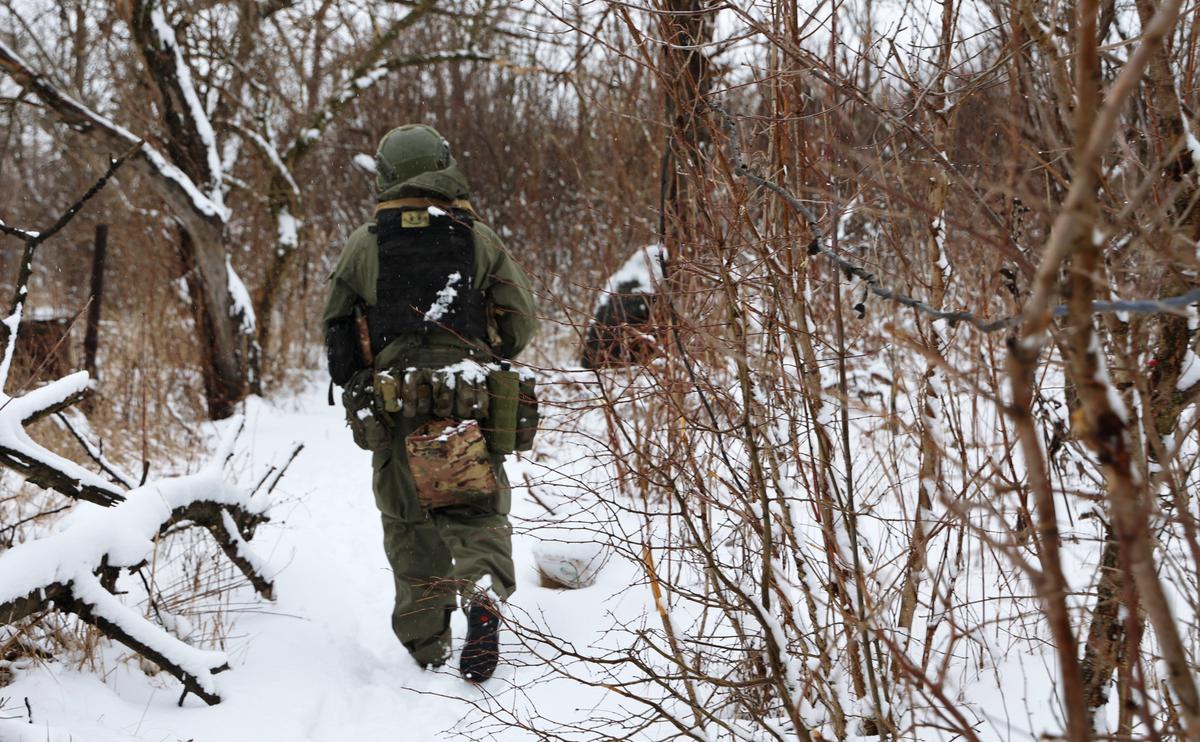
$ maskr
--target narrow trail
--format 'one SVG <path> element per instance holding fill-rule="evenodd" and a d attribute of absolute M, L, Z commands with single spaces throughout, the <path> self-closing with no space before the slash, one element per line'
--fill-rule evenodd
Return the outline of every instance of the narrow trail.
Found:
<path fill-rule="evenodd" d="M 251 542 L 275 572 L 277 599 L 270 603 L 239 593 L 227 644 L 233 669 L 218 676 L 223 703 L 211 708 L 192 698 L 177 708 L 179 686 L 168 676 L 147 677 L 117 646 L 102 652 L 102 668 L 77 670 L 55 661 L 22 672 L 0 694 L 9 700 L 0 710 L 0 740 L 117 742 L 193 740 L 199 742 L 465 739 L 529 739 L 530 733 L 496 726 L 509 712 L 526 717 L 535 709 L 560 721 L 582 721 L 597 707 L 613 704 L 604 693 L 567 680 L 549 678 L 529 647 L 518 646 L 511 631 L 503 634 L 505 659 L 494 678 L 479 688 L 462 682 L 455 670 L 456 660 L 439 672 L 422 671 L 390 633 L 392 580 L 382 548 L 382 528 L 372 497 L 369 455 L 354 446 L 337 407 L 326 406 L 323 387 L 313 384 L 294 399 L 274 403 L 252 398 L 246 405 L 246 427 L 235 462 L 246 478 L 284 460 L 296 441 L 306 446 L 276 489 L 271 521 Z M 507 470 L 514 485 L 514 547 L 519 585 L 509 610 L 534 617 L 561 638 L 589 645 L 602 625 L 585 617 L 608 616 L 615 610 L 641 616 L 646 603 L 627 594 L 633 577 L 620 566 L 609 565 L 598 584 L 584 590 L 562 591 L 539 587 L 532 556 L 537 530 L 529 524 L 546 513 L 522 488 L 523 475 L 541 466 L 510 459 Z M 466 627 L 461 613 L 451 623 L 459 641 Z M 33 724 L 23 703 L 28 698 Z"/>

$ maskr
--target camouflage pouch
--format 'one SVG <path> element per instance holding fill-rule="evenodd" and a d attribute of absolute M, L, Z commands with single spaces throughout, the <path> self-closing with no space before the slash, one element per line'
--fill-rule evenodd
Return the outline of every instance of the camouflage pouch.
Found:
<path fill-rule="evenodd" d="M 473 420 L 462 421 L 436 420 L 423 426 L 406 437 L 405 445 L 409 466 L 421 506 L 427 510 L 454 506 L 483 504 L 492 501 L 499 493 L 499 487 L 479 424 Z"/>
<path fill-rule="evenodd" d="M 514 450 L 523 452 L 532 450 L 534 441 L 540 421 L 539 409 L 535 383 L 533 379 L 522 379 L 519 384 L 516 433 Z"/>
<path fill-rule="evenodd" d="M 359 371 L 352 376 L 343 389 L 342 400 L 347 422 L 351 430 L 355 444 L 361 448 L 374 452 L 386 449 L 391 444 L 391 431 L 385 420 L 385 415 L 377 408 L 373 371 L 368 368 Z"/>

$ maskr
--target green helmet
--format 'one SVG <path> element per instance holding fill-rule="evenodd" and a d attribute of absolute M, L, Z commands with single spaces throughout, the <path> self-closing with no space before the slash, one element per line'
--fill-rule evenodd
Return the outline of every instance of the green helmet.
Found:
<path fill-rule="evenodd" d="M 377 183 L 380 201 L 406 196 L 435 195 L 451 200 L 468 197 L 468 185 L 465 177 L 453 158 L 448 141 L 429 125 L 409 124 L 391 130 L 380 140 L 376 155 Z"/>

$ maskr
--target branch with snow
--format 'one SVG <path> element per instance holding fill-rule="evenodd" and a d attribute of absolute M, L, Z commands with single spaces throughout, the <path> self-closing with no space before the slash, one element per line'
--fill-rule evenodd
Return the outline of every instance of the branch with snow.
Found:
<path fill-rule="evenodd" d="M 16 83 L 31 91 L 63 122 L 79 133 L 94 138 L 115 149 L 124 150 L 142 141 L 139 137 L 60 90 L 49 80 L 34 70 L 12 47 L 0 39 L 0 70 L 6 71 Z M 206 223 L 218 229 L 229 217 L 229 210 L 221 203 L 215 202 L 190 178 L 153 147 L 143 145 L 138 151 L 137 162 L 142 172 L 147 175 L 162 197 L 171 204 L 177 217 L 184 221 L 194 218 L 194 223 Z"/>
<path fill-rule="evenodd" d="M 0 391 L 0 464 L 18 472 L 30 482 L 73 498 L 107 506 L 120 502 L 124 496 L 122 490 L 105 479 L 49 450 L 32 440 L 23 427 L 29 423 L 64 409 L 82 399 L 89 389 L 90 381 L 86 372 L 78 372 L 14 398 Z M 6 375 L 11 357 L 11 350 L 7 350 L 2 371 Z M 15 329 L 16 322 L 4 321 Z M 9 318 L 19 321 L 19 313 Z"/>
<path fill-rule="evenodd" d="M 184 685 L 184 697 L 191 692 L 211 705 L 221 701 L 213 675 L 229 667 L 225 653 L 201 650 L 184 643 L 119 601 L 104 585 L 105 575 L 121 569 L 135 570 L 152 558 L 158 536 L 184 523 L 205 527 L 260 594 L 270 599 L 273 585 L 265 573 L 264 563 L 247 545 L 257 526 L 267 520 L 264 501 L 224 481 L 223 469 L 237 432 L 228 436 L 210 464 L 196 474 L 157 481 L 130 491 L 123 502 L 110 508 L 90 508 L 72 513 L 65 528 L 46 537 L 21 544 L 0 554 L 0 623 L 11 623 L 44 610 L 52 609 L 71 613 L 161 667 Z"/>
<path fill-rule="evenodd" d="M 226 210 L 223 199 L 222 184 L 223 165 L 215 133 L 206 110 L 201 103 L 195 87 L 191 70 L 176 39 L 175 31 L 169 24 L 161 7 L 155 6 L 150 12 L 149 17 L 154 39 L 159 49 L 173 61 L 174 82 L 186 107 L 185 113 L 196 135 L 196 141 L 203 147 L 209 183 L 207 197 L 218 210 Z"/>

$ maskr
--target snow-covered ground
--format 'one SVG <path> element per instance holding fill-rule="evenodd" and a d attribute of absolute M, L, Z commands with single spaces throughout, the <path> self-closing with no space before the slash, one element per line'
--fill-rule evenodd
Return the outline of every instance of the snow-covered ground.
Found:
<path fill-rule="evenodd" d="M 117 646 L 103 651 L 101 668 L 76 670 L 66 663 L 50 662 L 18 671 L 14 682 L 0 689 L 0 739 L 4 742 L 83 740 L 88 742 L 284 740 L 288 741 L 413 740 L 472 737 L 526 739 L 530 732 L 495 729 L 496 721 L 534 709 L 561 722 L 584 721 L 599 704 L 616 711 L 613 697 L 567 680 L 546 678 L 530 647 L 516 644 L 512 631 L 504 634 L 506 659 L 493 679 L 479 688 L 462 682 L 452 664 L 437 673 L 419 670 L 390 632 L 392 579 L 383 551 L 380 519 L 372 498 L 369 455 L 355 447 L 336 407 L 326 406 L 324 388 L 314 384 L 295 399 L 274 403 L 252 398 L 246 405 L 246 426 L 235 462 L 245 484 L 285 459 L 297 441 L 306 446 L 274 492 L 273 522 L 261 528 L 251 544 L 275 574 L 277 600 L 266 603 L 247 588 L 225 646 L 233 669 L 216 677 L 223 703 L 212 708 L 191 697 L 178 708 L 179 683 L 165 674 L 149 677 Z M 522 485 L 526 476 L 544 480 L 545 466 L 511 458 L 507 469 L 514 486 L 515 553 L 520 584 L 509 611 L 533 617 L 560 638 L 591 645 L 599 623 L 580 618 L 609 615 L 612 610 L 639 616 L 648 608 L 648 591 L 629 587 L 637 581 L 631 567 L 613 560 L 593 587 L 572 591 L 540 588 L 531 553 L 544 534 L 537 525 L 547 514 Z M 454 616 L 455 637 L 463 636 L 463 616 Z M 554 501 L 554 493 L 542 491 L 538 499 Z"/>
<path fill-rule="evenodd" d="M 298 442 L 305 446 L 272 495 L 269 522 L 250 543 L 275 581 L 275 601 L 263 601 L 247 586 L 238 590 L 226 607 L 223 645 L 191 638 L 197 648 L 225 651 L 232 669 L 214 677 L 223 702 L 211 708 L 192 696 L 179 708 L 180 683 L 163 673 L 151 675 L 120 646 L 107 646 L 95 664 L 77 670 L 68 658 L 23 666 L 0 692 L 0 742 L 175 742 L 486 739 L 534 739 L 539 735 L 518 725 L 529 720 L 568 739 L 625 738 L 626 723 L 644 708 L 594 683 L 633 680 L 630 667 L 574 662 L 567 667 L 582 683 L 551 672 L 544 660 L 563 648 L 594 657 L 647 654 L 646 634 L 662 627 L 641 563 L 643 538 L 662 543 L 637 503 L 615 495 L 595 376 L 556 371 L 546 394 L 570 401 L 543 405 L 543 429 L 534 456 L 509 460 L 519 586 L 505 613 L 528 629 L 504 631 L 503 661 L 494 679 L 479 687 L 460 680 L 454 661 L 437 673 L 420 670 L 390 633 L 392 578 L 383 553 L 381 525 L 371 492 L 369 455 L 354 446 L 337 407 L 326 406 L 324 386 L 314 382 L 291 399 L 247 401 L 244 427 L 231 468 L 240 483 L 254 485 L 270 467 L 284 463 Z M 984 740 L 1020 740 L 1063 729 L 1055 686 L 1059 674 L 1042 626 L 1022 623 L 1022 605 L 1006 600 L 967 602 L 958 616 L 981 640 L 956 649 L 941 681 Z M 535 550 L 590 555 L 607 532 L 620 547 L 591 587 L 570 591 L 541 587 L 534 563 Z M 684 641 L 707 641 L 693 602 L 673 601 L 670 620 Z M 977 558 L 965 566 L 982 594 L 1003 594 L 1003 584 L 988 592 L 995 565 Z M 664 739 L 679 731 L 664 722 L 627 738 Z M 138 598 L 138 584 L 127 576 L 125 602 L 153 618 Z M 660 688 L 636 682 L 625 687 L 661 703 Z M 926 720 L 912 740 L 946 739 Z M 1093 574 L 1095 565 L 1071 562 L 1071 574 Z M 869 532 L 883 554 L 886 531 Z M 461 640 L 465 619 L 456 613 L 452 626 Z M 537 638 L 537 630 L 552 634 L 555 647 Z M 708 731 L 710 739 L 731 739 L 719 729 Z M 1011 639 L 1000 627 L 1023 626 Z M 743 739 L 766 739 L 750 731 Z"/>

